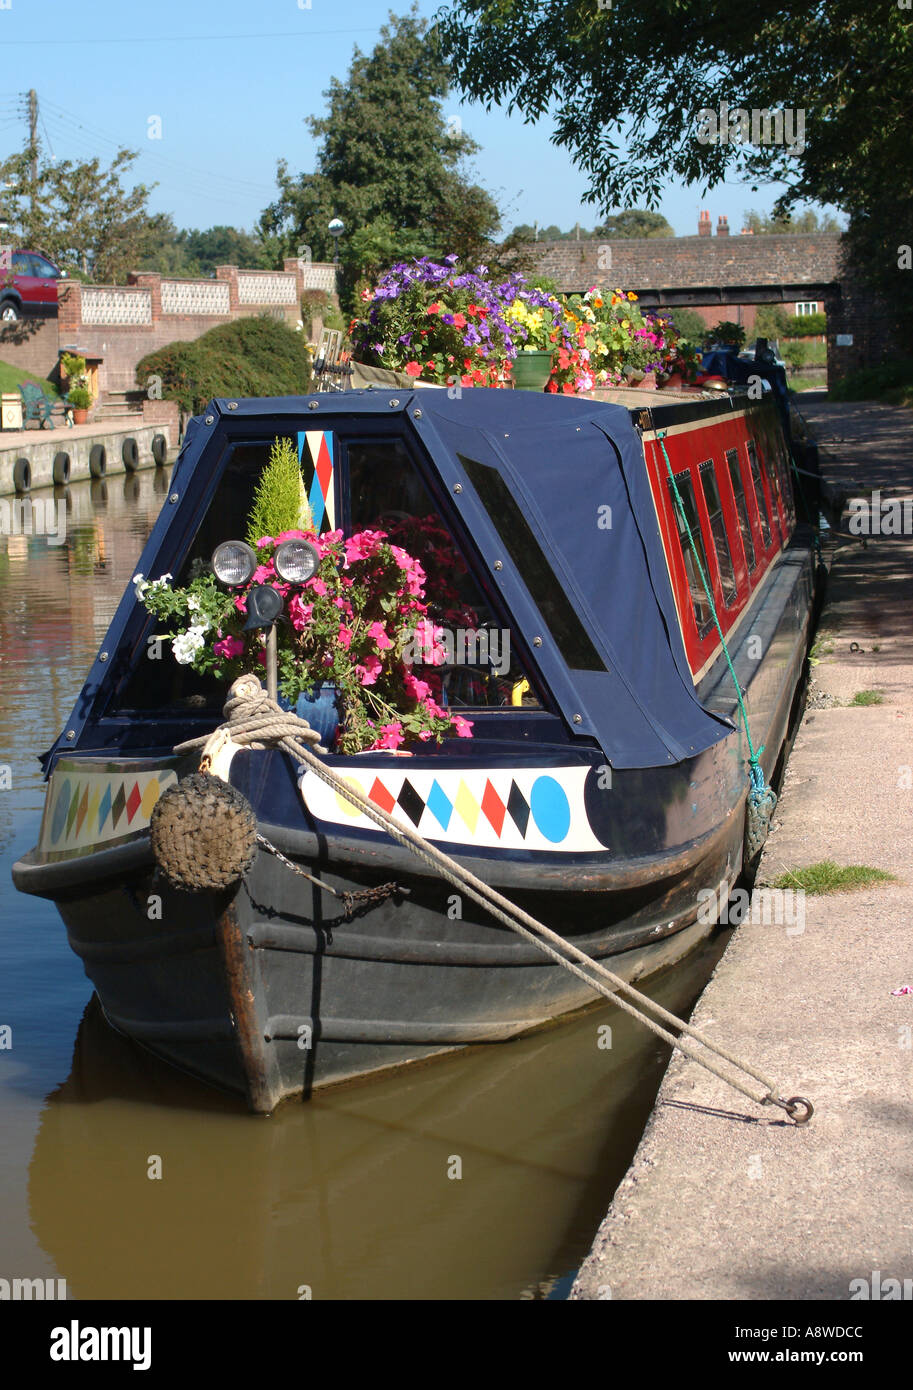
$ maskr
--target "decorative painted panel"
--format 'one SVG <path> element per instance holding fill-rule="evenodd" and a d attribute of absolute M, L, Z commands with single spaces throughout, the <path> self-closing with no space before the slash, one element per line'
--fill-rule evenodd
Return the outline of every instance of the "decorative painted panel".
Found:
<path fill-rule="evenodd" d="M 344 779 L 393 818 L 433 842 L 521 850 L 572 852 L 605 851 L 605 847 L 594 835 L 585 812 L 584 787 L 589 768 L 578 765 L 554 768 L 510 767 L 412 770 L 404 758 L 397 767 L 352 762 L 355 771 Z M 386 833 L 309 770 L 298 782 L 306 808 L 321 822 Z"/>
<path fill-rule="evenodd" d="M 161 285 L 162 314 L 211 315 L 229 316 L 230 312 L 230 289 L 228 283 L 223 281 L 211 282 L 173 282 L 163 281 Z"/>
<path fill-rule="evenodd" d="M 151 291 L 147 289 L 119 289 L 83 286 L 81 292 L 81 318 L 84 325 L 152 324 L 152 304 Z"/>
<path fill-rule="evenodd" d="M 148 763 L 141 767 L 91 764 L 88 770 L 76 763 L 61 760 L 54 772 L 48 789 L 38 848 L 40 853 L 53 859 L 86 852 L 94 846 L 119 842 L 148 827 L 153 808 L 162 792 L 178 779 L 171 769 L 149 769 Z"/>
<path fill-rule="evenodd" d="M 305 466 L 305 478 L 307 482 L 307 464 L 314 470 L 309 489 L 308 498 L 316 532 L 335 529 L 334 469 L 334 440 L 332 432 L 316 430 L 298 433 L 298 458 Z"/>
<path fill-rule="evenodd" d="M 294 274 L 264 274 L 239 272 L 238 279 L 239 302 L 245 304 L 297 304 L 296 278 Z"/>

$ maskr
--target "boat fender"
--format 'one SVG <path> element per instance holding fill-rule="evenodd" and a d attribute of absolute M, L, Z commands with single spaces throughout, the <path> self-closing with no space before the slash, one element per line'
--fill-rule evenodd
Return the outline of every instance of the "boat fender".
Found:
<path fill-rule="evenodd" d="M 176 889 L 195 892 L 225 889 L 240 880 L 252 866 L 257 847 L 257 821 L 254 811 L 242 793 L 219 778 L 208 773 L 196 772 L 165 791 L 155 805 L 150 822 L 150 839 L 154 857 L 166 880 Z"/>
<path fill-rule="evenodd" d="M 761 852 L 768 836 L 772 816 L 778 799 L 771 786 L 766 786 L 762 792 L 751 791 L 747 799 L 746 824 L 744 842 L 744 859 L 746 864 L 750 864 Z"/>

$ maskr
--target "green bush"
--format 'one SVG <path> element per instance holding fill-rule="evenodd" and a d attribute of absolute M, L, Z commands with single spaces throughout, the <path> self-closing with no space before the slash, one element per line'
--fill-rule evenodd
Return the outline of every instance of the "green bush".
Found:
<path fill-rule="evenodd" d="M 310 387 L 311 372 L 304 334 L 289 328 L 284 321 L 264 316 L 250 316 L 214 328 L 195 341 L 168 344 L 144 357 L 136 366 L 136 382 L 147 391 L 152 377 L 160 378 L 162 398 L 176 401 L 185 413 L 197 413 L 214 397 L 258 397 L 305 394 Z"/>
<path fill-rule="evenodd" d="M 702 344 L 707 331 L 707 326 L 701 316 L 695 310 L 685 307 L 676 307 L 668 310 L 659 310 L 663 313 L 669 313 L 677 331 L 684 340 L 694 346 Z"/>
<path fill-rule="evenodd" d="M 722 321 L 704 332 L 704 341 L 708 344 L 718 343 L 731 345 L 739 351 L 744 347 L 746 334 L 742 326 L 731 321 Z"/>
<path fill-rule="evenodd" d="M 771 341 L 777 341 L 782 338 L 790 336 L 789 332 L 790 320 L 785 311 L 780 305 L 765 304 L 758 307 L 755 318 L 753 330 L 753 338 L 765 337 Z"/>
<path fill-rule="evenodd" d="M 788 366 L 794 370 L 806 365 L 808 358 L 807 344 L 799 340 L 787 340 L 782 347 L 782 355 Z"/>
<path fill-rule="evenodd" d="M 256 491 L 247 525 L 247 541 L 253 547 L 259 539 L 265 536 L 275 537 L 288 530 L 313 530 L 313 519 L 305 491 L 298 456 L 292 440 L 288 438 L 276 438 Z"/>
<path fill-rule="evenodd" d="M 824 313 L 815 313 L 810 315 L 798 316 L 783 315 L 785 322 L 780 335 L 790 339 L 819 336 L 827 332 L 827 319 Z"/>

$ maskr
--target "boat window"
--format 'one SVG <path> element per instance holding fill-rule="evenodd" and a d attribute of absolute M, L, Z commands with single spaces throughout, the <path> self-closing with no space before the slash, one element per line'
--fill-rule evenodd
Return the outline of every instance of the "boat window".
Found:
<path fill-rule="evenodd" d="M 759 516 L 763 543 L 765 549 L 769 547 L 771 542 L 771 526 L 756 448 L 753 440 L 748 440 L 747 448 L 752 478 Z"/>
<path fill-rule="evenodd" d="M 716 480 L 713 459 L 700 464 L 699 470 L 705 503 L 707 508 L 725 604 L 728 608 L 735 602 L 737 595 L 737 586 L 719 491 Z"/>
<path fill-rule="evenodd" d="M 756 568 L 756 557 L 738 455 L 738 450 L 734 448 L 726 451 L 726 460 L 731 481 L 743 544 L 749 573 Z"/>
<path fill-rule="evenodd" d="M 686 470 L 675 475 L 675 481 L 687 520 L 686 528 L 676 501 L 671 479 L 668 483 L 674 517 L 678 527 L 686 574 L 699 636 L 704 638 L 712 623 L 710 604 L 695 559 L 694 550 L 688 535 L 689 528 L 700 562 L 700 566 L 709 583 L 709 572 L 690 472 Z"/>
<path fill-rule="evenodd" d="M 585 629 L 580 618 L 556 576 L 534 533 L 503 479 L 495 468 L 458 454 L 459 459 L 499 535 L 528 592 L 539 610 L 567 666 L 577 670 L 606 671 L 606 667 Z"/>
<path fill-rule="evenodd" d="M 347 441 L 343 447 L 348 480 L 347 522 L 350 533 L 366 529 L 385 531 L 391 540 L 420 562 L 426 574 L 425 593 L 431 619 L 441 630 L 441 641 L 448 658 L 442 667 L 415 662 L 416 673 L 432 686 L 433 697 L 450 706 L 487 707 L 539 707 L 541 703 L 517 655 L 517 642 L 483 595 L 401 439 L 387 438 L 381 440 Z"/>

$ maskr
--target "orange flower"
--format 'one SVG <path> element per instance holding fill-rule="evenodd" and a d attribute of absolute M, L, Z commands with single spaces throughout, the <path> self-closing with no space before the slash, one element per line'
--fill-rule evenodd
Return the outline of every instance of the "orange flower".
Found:
<path fill-rule="evenodd" d="M 634 292 L 628 292 L 627 297 L 629 301 L 635 301 L 639 298 Z"/>
<path fill-rule="evenodd" d="M 603 307 L 604 302 L 601 297 L 598 297 L 593 300 L 593 304 L 595 308 L 599 308 Z"/>

